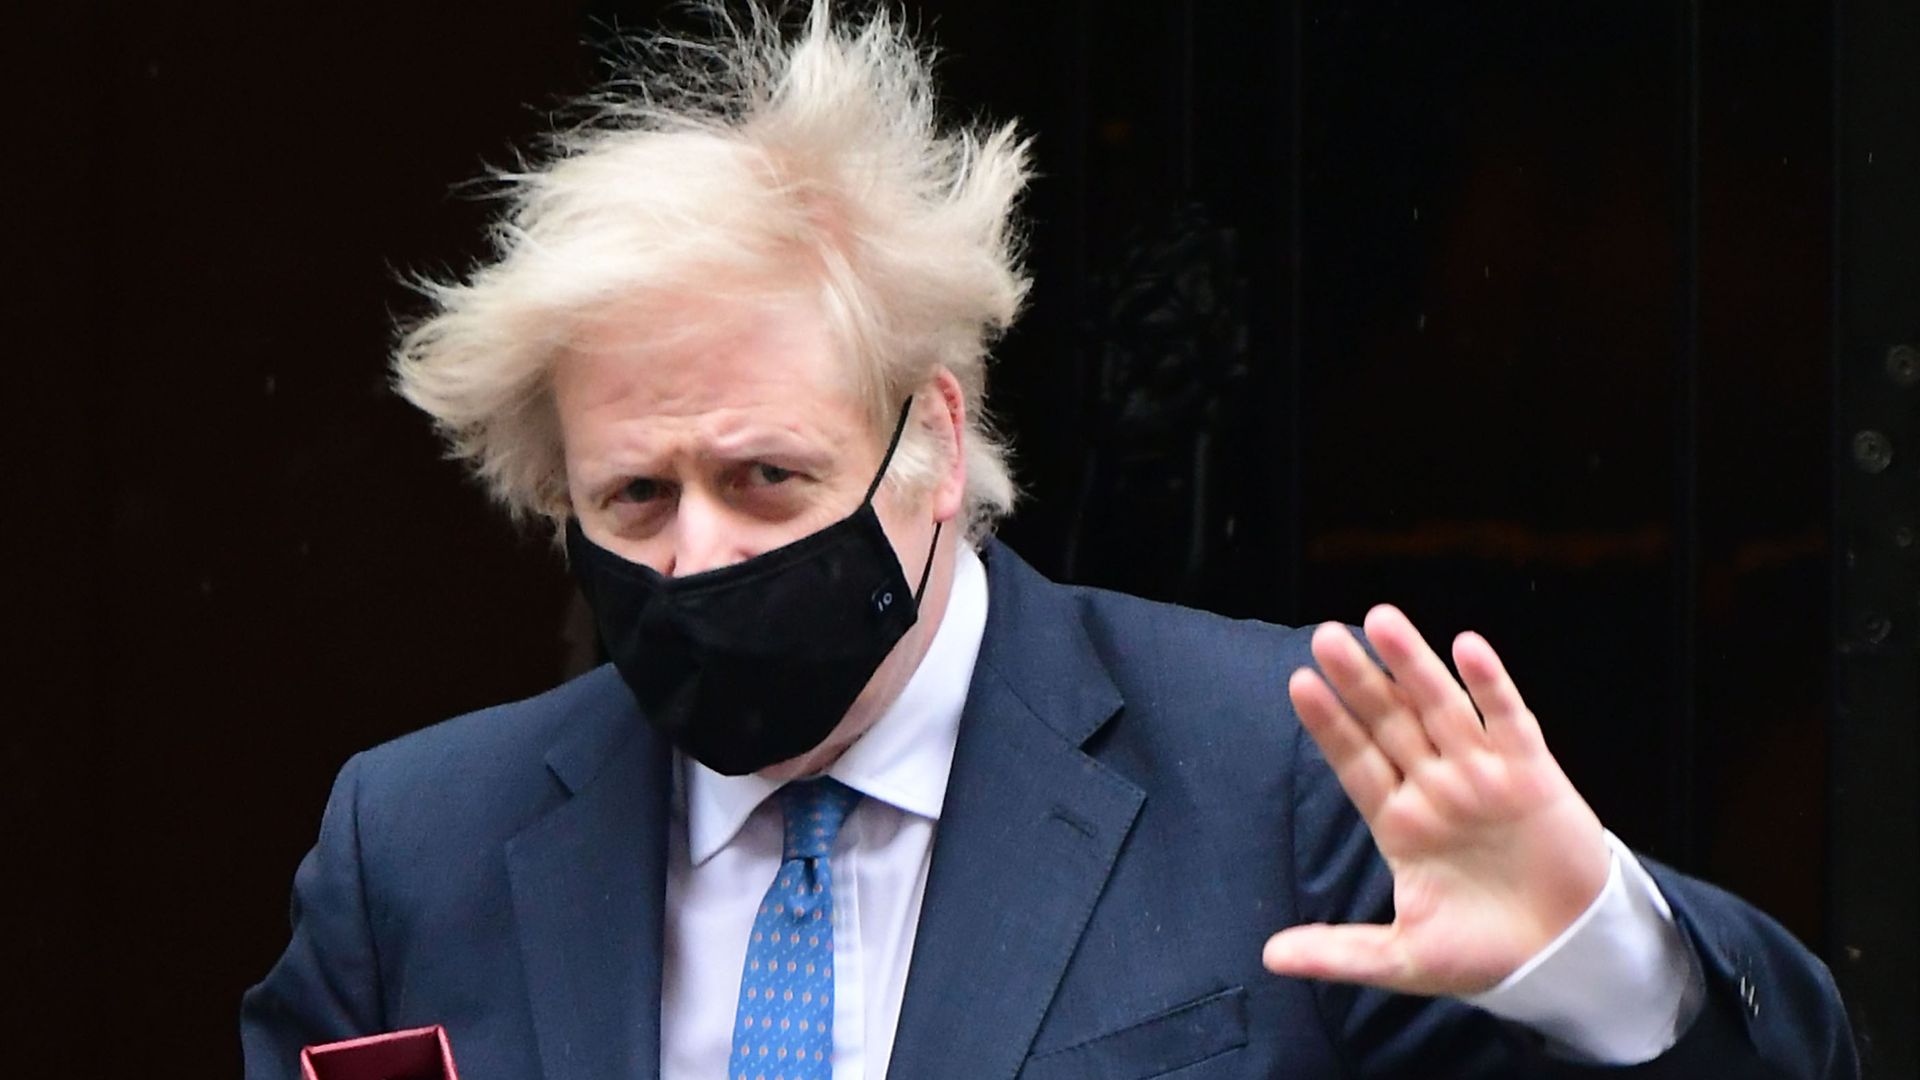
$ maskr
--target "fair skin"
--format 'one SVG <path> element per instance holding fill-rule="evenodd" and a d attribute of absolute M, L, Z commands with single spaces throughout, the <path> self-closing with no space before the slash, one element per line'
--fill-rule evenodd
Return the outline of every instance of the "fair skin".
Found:
<path fill-rule="evenodd" d="M 1393 876 L 1395 921 L 1391 925 L 1296 926 L 1276 934 L 1264 947 L 1263 964 L 1275 973 L 1356 983 L 1414 994 L 1464 996 L 1492 988 L 1551 942 L 1589 906 L 1604 887 L 1612 860 L 1599 821 L 1548 751 L 1538 725 L 1491 646 L 1476 633 L 1462 633 L 1452 643 L 1458 681 L 1399 610 L 1382 604 L 1368 612 L 1363 629 L 1387 668 L 1383 673 L 1343 625 L 1323 624 L 1312 637 L 1312 652 L 1324 676 L 1304 667 L 1292 673 L 1288 687 L 1297 712 L 1369 828 Z"/>
<path fill-rule="evenodd" d="M 551 373 L 553 397 L 562 432 L 571 504 L 587 538 L 623 557 L 674 577 L 735 564 L 813 533 L 855 511 L 882 462 L 892 425 L 879 432 L 841 374 L 845 369 L 824 323 L 810 306 L 797 300 L 764 305 L 747 313 L 701 312 L 711 330 L 652 345 L 647 331 L 656 311 L 617 311 L 589 321 Z M 880 717 L 918 666 L 944 613 L 952 578 L 964 481 L 964 400 L 956 380 L 942 368 L 918 396 L 909 425 L 931 440 L 942 471 L 930 488 L 909 492 L 884 483 L 875 498 L 876 511 L 910 585 L 918 585 L 938 521 L 943 525 L 916 623 L 890 653 L 848 712 L 819 748 L 760 771 L 777 782 L 823 772 Z"/>
<path fill-rule="evenodd" d="M 1452 650 L 1457 679 L 1398 609 L 1381 605 L 1368 614 L 1364 628 L 1386 669 L 1377 666 L 1346 629 L 1332 623 L 1316 630 L 1311 647 L 1320 672 L 1300 668 L 1287 684 L 1295 709 L 1364 819 L 1394 876 L 1396 922 L 1383 926 L 1296 926 L 1269 939 L 1262 960 L 1274 973 L 1364 984 L 1407 993 L 1462 996 L 1491 988 L 1554 939 L 1591 903 L 1604 885 L 1611 860 L 1599 822 L 1546 749 L 1540 729 L 1491 647 L 1475 633 L 1456 637 Z M 695 322 L 719 328 L 654 346 L 643 331 L 658 312 L 616 312 L 592 322 L 554 368 L 552 388 L 564 441 L 571 503 L 589 539 L 670 576 L 691 574 L 740 562 L 825 527 L 856 509 L 882 458 L 890 430 L 878 430 L 842 378 L 843 361 L 817 312 L 798 300 Z M 919 395 L 909 423 L 933 440 L 942 467 L 930 489 L 905 493 L 883 484 L 875 508 L 909 582 L 917 582 L 938 521 L 944 525 L 917 620 L 821 747 L 761 772 L 779 781 L 822 772 L 880 717 L 923 658 L 948 602 L 964 488 L 964 401 L 954 377 L 939 369 Z"/>

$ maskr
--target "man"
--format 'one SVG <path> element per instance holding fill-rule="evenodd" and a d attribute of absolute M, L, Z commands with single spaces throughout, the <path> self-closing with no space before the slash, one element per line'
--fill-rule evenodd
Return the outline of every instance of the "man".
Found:
<path fill-rule="evenodd" d="M 648 83 L 524 177 L 495 262 L 434 294 L 439 309 L 402 343 L 398 382 L 509 507 L 555 524 L 614 663 L 537 698 L 451 721 L 358 756 L 342 770 L 315 847 L 296 875 L 294 935 L 285 956 L 242 1005 L 248 1075 L 289 1076 L 301 1045 L 428 1023 L 445 1023 L 466 1079 L 632 1077 L 1479 1077 L 1633 1070 L 1648 1076 L 1849 1076 L 1855 1069 L 1846 1023 L 1827 972 L 1778 927 L 1725 893 L 1640 861 L 1608 836 L 1547 751 L 1536 722 L 1485 640 L 1465 634 L 1452 647 L 1459 681 L 1392 607 L 1368 614 L 1369 653 L 1341 626 L 1294 632 L 1048 583 L 990 537 L 1013 500 L 1001 443 L 984 417 L 986 345 L 1013 319 L 1024 291 L 1009 214 L 1026 176 L 1025 148 L 1011 128 L 946 134 L 935 125 L 924 61 L 884 17 L 842 29 L 821 1 L 792 41 L 765 17 L 717 42 L 670 49 Z"/>

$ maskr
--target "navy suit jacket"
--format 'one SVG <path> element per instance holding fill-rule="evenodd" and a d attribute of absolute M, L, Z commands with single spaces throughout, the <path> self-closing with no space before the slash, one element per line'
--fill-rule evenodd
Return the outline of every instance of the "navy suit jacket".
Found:
<path fill-rule="evenodd" d="M 1539 1052 L 1528 1035 L 1463 1004 L 1273 977 L 1259 966 L 1265 937 L 1298 921 L 1389 920 L 1392 885 L 1364 827 L 1293 714 L 1283 686 L 1290 670 L 1309 662 L 1308 634 L 1047 582 L 1001 545 L 988 545 L 990 616 L 965 707 L 888 1076 L 901 1080 L 1086 1080 L 1587 1075 Z M 315 846 L 295 875 L 292 940 L 277 966 L 244 997 L 241 1025 L 248 1078 L 294 1077 L 301 1045 L 438 1022 L 447 1026 L 463 1080 L 619 1080 L 658 1076 L 661 943 L 671 755 L 610 667 L 530 700 L 461 717 L 354 757 L 340 772 Z M 1857 1067 L 1844 1014 L 1826 969 L 1772 921 L 1722 891 L 1651 865 L 1707 975 L 1707 1005 L 1673 1052 L 1619 1076 L 1854 1076 Z"/>

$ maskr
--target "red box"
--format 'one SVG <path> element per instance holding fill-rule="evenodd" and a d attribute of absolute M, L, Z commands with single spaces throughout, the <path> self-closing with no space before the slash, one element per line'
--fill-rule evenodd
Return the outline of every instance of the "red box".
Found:
<path fill-rule="evenodd" d="M 443 1027 L 435 1026 L 392 1032 L 304 1048 L 301 1055 L 302 1080 L 458 1080 L 450 1045 Z"/>

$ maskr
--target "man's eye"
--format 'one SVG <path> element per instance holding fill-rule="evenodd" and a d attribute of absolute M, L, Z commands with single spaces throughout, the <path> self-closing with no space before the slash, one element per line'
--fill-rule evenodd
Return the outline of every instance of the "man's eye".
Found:
<path fill-rule="evenodd" d="M 665 491 L 664 485 L 659 481 L 648 478 L 635 478 L 625 483 L 620 493 L 622 499 L 632 502 L 649 502 L 661 497 Z"/>
<path fill-rule="evenodd" d="M 769 485 L 777 485 L 795 477 L 797 473 L 793 470 L 766 463 L 757 463 L 753 468 L 753 478 L 757 483 Z"/>

